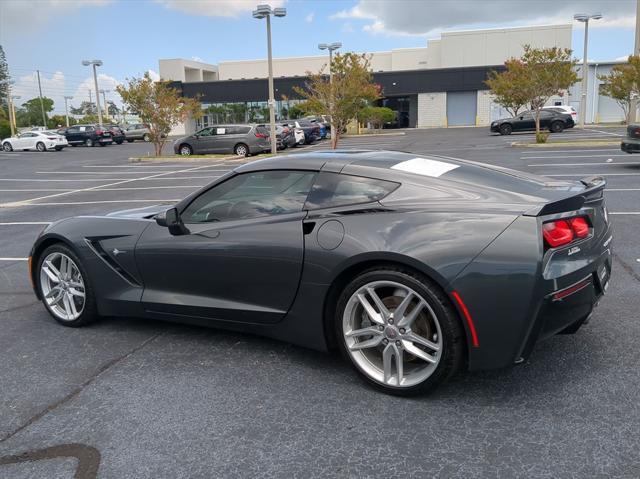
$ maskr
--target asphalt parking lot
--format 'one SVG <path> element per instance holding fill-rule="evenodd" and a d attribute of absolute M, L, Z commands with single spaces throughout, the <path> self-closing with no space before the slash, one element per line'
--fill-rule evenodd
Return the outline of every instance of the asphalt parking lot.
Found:
<path fill-rule="evenodd" d="M 149 152 L 152 146 L 142 143 L 44 153 L 0 153 L 0 478 L 57 478 L 88 477 L 116 478 L 309 477 L 640 477 L 640 347 L 640 246 L 640 156 L 627 155 L 614 146 L 512 148 L 509 143 L 532 135 L 490 136 L 485 128 L 456 129 L 407 131 L 392 135 L 343 139 L 342 147 L 392 149 L 469 159 L 566 179 L 600 174 L 607 178 L 606 200 L 615 229 L 613 274 L 610 289 L 588 324 L 575 335 L 558 336 L 538 345 L 529 361 L 512 369 L 460 375 L 430 396 L 408 399 L 385 396 L 365 386 L 336 354 L 323 354 L 249 335 L 133 319 L 107 319 L 83 329 L 62 328 L 53 321 L 33 295 L 26 274 L 26 256 L 35 237 L 47 223 L 67 216 L 95 214 L 177 200 L 233 168 L 234 162 L 131 163 L 127 158 Z M 566 138 L 619 138 L 622 128 L 565 131 Z M 328 148 L 326 141 L 303 150 Z"/>

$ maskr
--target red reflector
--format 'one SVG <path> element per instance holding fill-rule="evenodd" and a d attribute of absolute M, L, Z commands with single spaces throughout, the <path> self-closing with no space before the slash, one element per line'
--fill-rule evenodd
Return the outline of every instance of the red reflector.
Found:
<path fill-rule="evenodd" d="M 460 308 L 467 323 L 471 337 L 473 346 L 475 347 L 479 347 L 479 342 L 476 330 L 473 321 L 469 312 L 467 308 L 459 294 L 455 290 L 451 294 L 458 304 Z"/>
<path fill-rule="evenodd" d="M 256 132 L 255 135 L 258 138 L 267 138 L 267 135 L 265 134 Z"/>
<path fill-rule="evenodd" d="M 561 300 L 585 288 L 591 283 L 591 278 L 586 279 L 581 281 L 569 287 L 554 293 L 552 297 L 554 301 Z"/>
<path fill-rule="evenodd" d="M 564 220 L 555 221 L 543 224 L 543 235 L 545 240 L 550 247 L 558 247 L 569 243 L 573 240 L 574 234 L 572 229 L 568 222 Z"/>
<path fill-rule="evenodd" d="M 97 131 L 96 129 L 96 134 L 98 135 L 102 135 L 103 133 L 103 131 L 98 129 Z"/>
<path fill-rule="evenodd" d="M 584 217 L 577 217 L 570 220 L 571 226 L 577 238 L 584 238 L 588 236 L 589 232 L 589 225 L 587 221 Z"/>

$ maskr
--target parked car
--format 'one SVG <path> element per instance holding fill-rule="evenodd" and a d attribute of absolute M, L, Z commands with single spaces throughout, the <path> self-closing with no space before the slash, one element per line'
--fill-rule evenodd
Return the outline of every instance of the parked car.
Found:
<path fill-rule="evenodd" d="M 149 127 L 145 125 L 140 123 L 129 125 L 124 128 L 124 133 L 127 141 L 132 142 L 136 140 L 142 140 L 148 143 L 151 139 Z"/>
<path fill-rule="evenodd" d="M 288 124 L 303 131 L 305 137 L 303 142 L 298 144 L 309 144 L 314 142 L 320 139 L 320 126 L 316 123 L 312 123 L 308 120 L 304 119 L 297 119 L 295 120 L 285 120 Z"/>
<path fill-rule="evenodd" d="M 640 124 L 631 124 L 627 126 L 627 136 L 621 140 L 621 150 L 627 153 L 635 153 L 640 152 Z"/>
<path fill-rule="evenodd" d="M 96 145 L 104 146 L 113 142 L 113 141 L 110 131 L 106 128 L 95 125 L 75 125 L 66 129 L 65 134 L 68 143 L 72 146 L 82 145 L 83 144 L 88 147 L 92 147 Z"/>
<path fill-rule="evenodd" d="M 42 152 L 49 150 L 54 150 L 59 151 L 68 145 L 67 139 L 56 132 L 47 130 L 43 131 L 38 130 L 24 132 L 12 137 L 2 140 L 2 149 L 6 152 L 10 152 L 16 150 L 36 150 Z"/>
<path fill-rule="evenodd" d="M 535 113 L 531 111 L 527 111 L 515 117 L 497 120 L 492 122 L 490 127 L 490 131 L 499 133 L 502 135 L 509 135 L 513 132 L 520 131 L 530 131 L 535 130 Z M 570 114 L 563 113 L 551 110 L 540 110 L 540 128 L 549 130 L 554 133 L 558 133 L 567 128 L 572 128 L 575 124 Z"/>
<path fill-rule="evenodd" d="M 232 153 L 242 156 L 261 153 L 271 149 L 268 128 L 264 125 L 229 124 L 225 125 L 216 125 L 200 130 L 194 134 L 177 139 L 174 143 L 174 153 L 186 156 L 193 154 L 222 153 Z"/>
<path fill-rule="evenodd" d="M 286 127 L 293 131 L 295 143 L 292 147 L 296 147 L 305 143 L 305 135 L 304 131 L 300 128 L 296 127 L 296 123 L 292 120 L 287 120 L 279 124 Z"/>
<path fill-rule="evenodd" d="M 122 144 L 125 140 L 125 133 L 119 125 L 115 124 L 108 124 L 103 127 L 108 130 L 111 134 L 114 143 L 118 144 Z"/>
<path fill-rule="evenodd" d="M 562 113 L 570 114 L 575 124 L 577 121 L 577 112 L 574 107 L 566 105 L 556 105 L 554 106 L 548 106 L 541 108 L 544 110 L 556 111 Z"/>
<path fill-rule="evenodd" d="M 242 165 L 173 205 L 159 205 L 112 213 L 106 216 L 82 216 L 52 223 L 36 238 L 27 263 L 31 284 L 44 309 L 61 325 L 81 327 L 102 316 L 145 317 L 260 334 L 318 350 L 338 349 L 364 380 L 388 393 L 406 395 L 430 391 L 459 371 L 502 368 L 525 362 L 540 341 L 560 333 L 573 334 L 585 323 L 611 283 L 612 232 L 603 197 L 606 181 L 599 177 L 563 181 L 467 161 L 390 151 L 335 152 L 284 155 Z M 603 354 L 608 343 L 603 342 L 593 354 Z"/>
<path fill-rule="evenodd" d="M 286 125 L 276 124 L 277 149 L 285 149 L 289 147 L 296 147 L 296 141 L 294 131 L 295 130 Z"/>
<path fill-rule="evenodd" d="M 312 123 L 318 124 L 320 127 L 320 139 L 324 139 L 330 136 L 331 127 L 329 122 L 325 119 L 326 115 L 322 116 L 308 116 L 304 118 Z"/>

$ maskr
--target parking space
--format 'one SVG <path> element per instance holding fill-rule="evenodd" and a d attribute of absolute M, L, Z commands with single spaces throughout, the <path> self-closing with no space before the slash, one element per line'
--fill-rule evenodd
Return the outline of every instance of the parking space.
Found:
<path fill-rule="evenodd" d="M 640 442 L 639 375 L 640 252 L 637 239 L 640 232 L 640 156 L 625 155 L 614 147 L 512 148 L 510 142 L 523 135 L 491 136 L 486 129 L 460 128 L 441 130 L 408 130 L 398 134 L 342 139 L 341 148 L 393 149 L 462 158 L 564 179 L 603 174 L 608 182 L 606 197 L 615 230 L 615 259 L 611 287 L 589 323 L 575 335 L 559 336 L 540 344 L 526 364 L 505 370 L 459 375 L 432 395 L 409 400 L 381 395 L 362 384 L 337 355 L 320 353 L 248 335 L 134 319 L 106 319 L 88 328 L 63 328 L 54 323 L 32 294 L 26 273 L 26 256 L 38 232 L 49 222 L 69 216 L 96 214 L 178 200 L 228 171 L 238 162 L 131 163 L 128 158 L 151 150 L 145 143 L 97 148 L 72 148 L 59 153 L 0 153 L 0 365 L 0 477 L 72 477 L 76 460 L 58 456 L 49 461 L 2 466 L 2 456 L 33 452 L 51 446 L 78 444 L 96 449 L 100 477 L 395 477 L 639 477 L 640 469 L 636 448 Z M 608 128 L 598 132 L 568 131 L 562 135 L 618 135 L 621 129 Z M 298 149 L 307 152 L 328 149 L 328 141 Z"/>

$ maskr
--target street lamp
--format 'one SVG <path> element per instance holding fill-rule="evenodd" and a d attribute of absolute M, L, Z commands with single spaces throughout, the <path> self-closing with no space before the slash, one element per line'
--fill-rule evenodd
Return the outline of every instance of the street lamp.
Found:
<path fill-rule="evenodd" d="M 317 46 L 321 50 L 329 50 L 329 72 L 331 95 L 331 100 L 330 111 L 333 111 L 333 91 L 332 58 L 332 52 L 342 47 L 342 44 L 339 42 L 329 43 L 331 44 L 322 43 Z M 330 124 L 330 130 L 331 140 L 333 143 L 335 136 L 335 128 L 332 120 Z"/>
<path fill-rule="evenodd" d="M 64 96 L 65 104 L 66 123 L 66 126 L 69 127 L 69 121 L 68 104 L 68 100 L 74 99 L 73 98 L 73 96 Z"/>
<path fill-rule="evenodd" d="M 14 80 L 5 79 L 7 80 L 0 81 L 0 84 L 6 85 L 7 89 L 7 93 L 9 116 L 9 120 L 11 133 L 11 137 L 15 135 L 16 128 L 15 109 L 13 105 L 12 99 L 19 99 L 20 97 L 11 95 L 11 85 L 15 84 Z"/>
<path fill-rule="evenodd" d="M 105 115 L 108 119 L 109 117 L 108 106 L 106 100 L 106 93 L 110 93 L 112 91 L 110 90 L 100 90 L 100 93 L 102 93 L 104 102 L 103 103 L 105 111 Z"/>
<path fill-rule="evenodd" d="M 268 80 L 269 98 L 268 102 L 270 118 L 270 128 L 271 148 L 272 154 L 277 154 L 277 144 L 275 124 L 275 104 L 273 78 L 272 58 L 271 35 L 271 26 L 270 19 L 271 15 L 278 17 L 282 17 L 286 16 L 286 8 L 276 8 L 272 9 L 270 5 L 263 4 L 257 6 L 257 9 L 253 11 L 253 18 L 260 19 L 266 18 L 267 30 L 268 62 Z"/>
<path fill-rule="evenodd" d="M 582 78 L 580 104 L 580 119 L 579 124 L 580 128 L 584 128 L 586 116 L 586 102 L 588 82 L 588 63 L 587 58 L 588 36 L 589 19 L 597 20 L 602 18 L 602 14 L 598 13 L 592 14 L 584 14 L 580 13 L 574 15 L 574 20 L 585 23 L 584 45 L 583 54 Z"/>
<path fill-rule="evenodd" d="M 96 95 L 96 101 L 98 118 L 100 127 L 102 127 L 102 120 L 101 109 L 99 99 L 99 93 L 97 77 L 96 67 L 104 65 L 102 61 L 94 59 L 95 60 L 83 60 L 82 63 L 85 67 L 86 66 L 92 65 L 93 69 L 94 83 Z"/>

